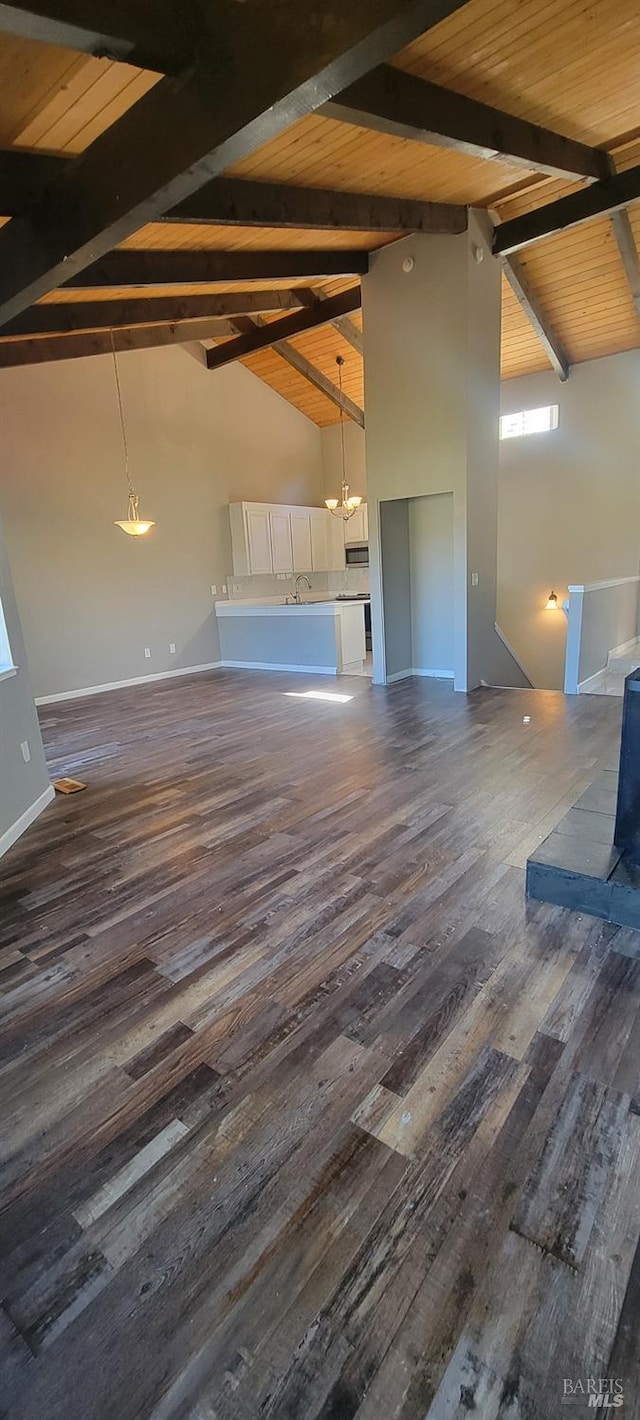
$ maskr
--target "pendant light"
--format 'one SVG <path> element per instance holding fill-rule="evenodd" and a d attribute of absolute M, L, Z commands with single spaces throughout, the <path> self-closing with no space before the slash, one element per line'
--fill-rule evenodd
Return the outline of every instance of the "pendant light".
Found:
<path fill-rule="evenodd" d="M 139 498 L 133 487 L 130 475 L 128 449 L 121 394 L 114 335 L 112 329 L 111 334 L 111 345 L 121 431 L 124 459 L 125 475 L 128 485 L 128 506 L 126 520 L 115 520 L 115 525 L 128 535 L 134 537 L 140 537 L 146 534 L 155 524 L 153 520 L 141 520 L 139 514 Z"/>
<path fill-rule="evenodd" d="M 346 481 L 345 455 L 344 414 L 344 400 L 342 382 L 342 368 L 344 364 L 344 358 L 340 355 L 336 355 L 336 361 L 338 372 L 340 400 L 341 469 L 342 473 L 340 499 L 326 499 L 325 504 L 329 511 L 337 516 L 341 516 L 345 521 L 352 517 L 362 503 L 362 496 L 349 495 L 349 486 Z"/>

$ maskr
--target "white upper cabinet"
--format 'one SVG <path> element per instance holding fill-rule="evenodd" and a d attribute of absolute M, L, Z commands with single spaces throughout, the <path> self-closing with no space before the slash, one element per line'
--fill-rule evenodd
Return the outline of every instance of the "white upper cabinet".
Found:
<path fill-rule="evenodd" d="M 331 516 L 327 510 L 312 510 L 310 521 L 312 569 L 316 571 L 326 571 L 331 567 L 329 539 L 330 531 L 328 520 Z"/>
<path fill-rule="evenodd" d="M 229 511 L 234 577 L 255 575 L 343 571 L 345 567 L 344 543 L 367 541 L 367 510 L 364 504 L 347 522 L 325 509 L 239 502 L 230 504 Z"/>
<path fill-rule="evenodd" d="M 248 562 L 251 571 L 255 573 L 269 573 L 273 571 L 272 551 L 269 514 L 267 510 L 255 509 L 248 509 L 247 514 L 247 528 Z"/>
<path fill-rule="evenodd" d="M 328 564 L 329 570 L 345 571 L 345 529 L 346 525 L 342 517 L 328 512 L 329 563 Z"/>
<path fill-rule="evenodd" d="M 270 510 L 269 517 L 271 531 L 272 563 L 274 573 L 291 573 L 294 569 L 292 539 L 291 516 L 288 509 L 283 508 L 276 510 Z"/>
<path fill-rule="evenodd" d="M 344 525 L 345 529 L 344 538 L 346 543 L 353 543 L 366 542 L 368 538 L 368 525 L 367 508 L 366 504 L 362 504 Z"/>
<path fill-rule="evenodd" d="M 290 515 L 291 538 L 293 555 L 293 570 L 297 573 L 307 573 L 313 570 L 319 570 L 319 565 L 313 559 L 313 537 L 312 526 L 315 522 L 315 517 L 311 510 L 300 508 L 291 510 Z M 326 570 L 325 562 L 322 569 Z"/>

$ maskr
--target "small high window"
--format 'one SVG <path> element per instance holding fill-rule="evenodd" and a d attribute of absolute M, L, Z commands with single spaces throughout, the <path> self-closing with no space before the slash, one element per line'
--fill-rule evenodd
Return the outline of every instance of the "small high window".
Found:
<path fill-rule="evenodd" d="M 554 404 L 501 416 L 499 434 L 501 440 L 509 438 L 525 436 L 555 430 L 558 426 L 559 406 Z"/>

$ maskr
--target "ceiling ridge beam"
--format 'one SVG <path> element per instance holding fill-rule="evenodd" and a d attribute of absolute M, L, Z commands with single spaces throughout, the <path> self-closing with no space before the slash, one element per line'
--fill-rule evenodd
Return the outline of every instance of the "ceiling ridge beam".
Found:
<path fill-rule="evenodd" d="M 307 293 L 306 287 L 299 290 L 281 290 L 181 296 L 142 297 L 120 300 L 101 300 L 70 302 L 50 302 L 33 306 L 2 328 L 0 337 L 21 337 L 45 334 L 63 334 L 83 331 L 153 325 L 160 323 L 176 323 L 201 319 L 212 320 L 237 315 L 286 311 L 308 304 L 302 299 Z"/>
<path fill-rule="evenodd" d="M 109 0 L 23 0 L 23 3 L 0 3 L 0 32 L 46 44 L 51 44 L 98 57 L 105 57 L 162 73 L 178 73 L 192 60 L 196 47 L 193 20 L 195 13 L 185 0 Z"/>
<path fill-rule="evenodd" d="M 467 229 L 467 209 L 466 205 L 413 200 L 401 197 L 325 189 L 223 177 L 213 180 L 165 215 L 163 222 L 194 223 L 300 229 L 438 233 L 457 234 Z"/>
<path fill-rule="evenodd" d="M 0 326 L 90 266 L 146 224 L 157 220 L 201 187 L 287 129 L 292 124 L 465 5 L 470 0 L 360 0 L 347 7 L 342 0 L 278 0 L 277 6 L 249 0 L 242 4 L 220 1 L 208 11 L 208 28 L 195 65 L 179 78 L 164 77 L 39 194 L 26 216 L 10 222 L 0 232 Z"/>
<path fill-rule="evenodd" d="M 606 154 L 604 150 L 591 147 L 391 66 L 383 64 L 354 83 L 322 107 L 323 116 L 435 146 L 444 146 L 467 154 L 524 168 L 551 176 L 597 179 L 606 176 Z"/>
<path fill-rule="evenodd" d="M 215 369 L 275 344 L 280 341 L 330 323 L 332 319 L 359 308 L 361 301 L 361 292 L 359 286 L 323 301 L 317 301 L 311 306 L 272 322 L 251 323 L 252 327 L 233 341 L 209 351 L 207 361 L 209 370 Z"/>
<path fill-rule="evenodd" d="M 529 212 L 503 222 L 495 229 L 494 254 L 510 255 L 541 240 L 603 216 L 611 215 L 640 199 L 640 164 L 620 173 L 613 173 L 599 181 Z"/>

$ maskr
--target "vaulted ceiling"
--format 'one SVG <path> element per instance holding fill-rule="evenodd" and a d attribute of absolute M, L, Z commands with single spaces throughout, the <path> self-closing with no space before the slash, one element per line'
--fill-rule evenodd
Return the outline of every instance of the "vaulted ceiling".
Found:
<path fill-rule="evenodd" d="M 204 362 L 215 341 L 320 426 L 336 423 L 335 356 L 345 355 L 344 388 L 352 418 L 363 410 L 363 375 L 357 293 L 368 252 L 413 230 L 458 230 L 467 205 L 487 208 L 496 227 L 496 256 L 503 264 L 502 371 L 505 378 L 551 367 L 564 375 L 571 364 L 640 346 L 639 207 L 634 207 L 640 151 L 640 16 L 636 0 L 618 0 L 610 6 L 578 0 L 429 0 L 345 7 L 259 0 L 156 0 L 35 0 L 0 7 L 0 206 L 0 365 L 73 357 L 110 349 L 112 328 L 117 349 L 196 340 Z M 574 213 L 560 200 L 581 193 L 594 209 Z M 373 37 L 368 63 L 360 57 L 368 9 Z M 314 90 L 314 44 L 323 78 Z M 163 79 L 151 63 L 178 75 Z"/>

